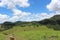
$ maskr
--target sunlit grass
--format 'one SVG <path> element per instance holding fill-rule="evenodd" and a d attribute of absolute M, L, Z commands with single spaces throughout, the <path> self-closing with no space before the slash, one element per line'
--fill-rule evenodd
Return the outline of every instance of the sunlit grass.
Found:
<path fill-rule="evenodd" d="M 0 33 L 0 40 L 6 40 L 10 38 L 8 37 L 12 34 L 14 34 L 16 40 L 51 40 L 51 36 L 54 36 L 52 37 L 53 39 L 54 40 L 60 40 L 60 31 L 56 31 L 52 29 L 49 29 L 45 26 L 36 27 L 30 26 L 31 27 L 25 26 L 27 27 L 22 27 L 16 26 L 18 27 L 15 27 L 11 29 L 1 32 Z M 8 35 L 3 34 L 6 33 Z M 57 38 L 54 38 L 55 37 Z"/>

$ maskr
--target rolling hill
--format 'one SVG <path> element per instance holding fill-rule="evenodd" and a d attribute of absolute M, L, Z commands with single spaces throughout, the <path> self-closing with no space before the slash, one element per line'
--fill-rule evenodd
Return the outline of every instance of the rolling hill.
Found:
<path fill-rule="evenodd" d="M 0 40 L 9 40 L 9 38 L 13 33 L 14 35 L 15 40 L 60 40 L 60 15 L 56 15 L 50 18 L 51 19 L 46 19 L 39 21 L 25 22 L 18 21 L 13 23 L 11 22 L 5 22 L 1 24 L 0 25 Z"/>

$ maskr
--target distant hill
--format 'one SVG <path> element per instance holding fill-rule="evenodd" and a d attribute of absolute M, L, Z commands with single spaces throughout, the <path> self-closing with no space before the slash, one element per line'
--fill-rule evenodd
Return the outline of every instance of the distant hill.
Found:
<path fill-rule="evenodd" d="M 38 22 L 43 25 L 47 25 L 48 28 L 52 28 L 56 30 L 60 30 L 60 15 L 56 15 L 50 18 L 51 19 L 47 19 L 40 21 Z"/>
<path fill-rule="evenodd" d="M 23 27 L 27 26 L 30 27 L 28 26 L 33 26 L 33 25 L 37 27 L 40 25 L 44 25 L 48 27 L 48 28 L 52 28 L 56 30 L 60 30 L 60 15 L 56 15 L 50 18 L 51 19 L 46 19 L 39 21 L 26 22 L 17 21 L 13 23 L 11 22 L 5 22 L 0 25 L 0 31 L 6 30 L 14 27 L 15 26 Z"/>

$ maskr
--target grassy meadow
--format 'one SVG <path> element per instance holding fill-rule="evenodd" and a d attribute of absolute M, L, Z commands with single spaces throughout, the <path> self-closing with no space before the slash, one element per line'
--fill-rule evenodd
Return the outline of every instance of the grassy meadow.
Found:
<path fill-rule="evenodd" d="M 27 27 L 29 26 L 23 27 L 21 27 L 17 26 L 5 31 L 0 32 L 0 40 L 9 40 L 9 36 L 13 34 L 14 34 L 15 40 L 60 40 L 60 31 L 55 31 L 57 30 L 50 29 L 45 26 L 42 26 L 42 25 L 38 27 L 31 26 Z"/>

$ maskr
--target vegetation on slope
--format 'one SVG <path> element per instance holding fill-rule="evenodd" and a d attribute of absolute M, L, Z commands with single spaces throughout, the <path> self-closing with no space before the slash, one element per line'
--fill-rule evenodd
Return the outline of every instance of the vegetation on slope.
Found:
<path fill-rule="evenodd" d="M 53 29 L 49 29 L 45 26 L 40 25 L 42 26 L 38 27 L 35 27 L 31 26 L 27 27 L 29 26 L 23 27 L 16 26 L 11 29 L 4 31 L 0 33 L 0 40 L 8 40 L 10 36 L 10 35 L 14 34 L 14 36 L 15 40 L 60 40 L 60 31 L 54 31 Z M 6 36 L 6 34 L 7 34 L 7 35 Z"/>
<path fill-rule="evenodd" d="M 43 21 L 39 21 L 35 22 L 37 21 L 29 22 L 24 22 L 18 21 L 13 23 L 11 22 L 4 22 L 4 23 L 0 25 L 0 40 L 9 40 L 9 36 L 13 34 L 14 34 L 15 39 L 18 40 L 60 40 L 60 31 L 56 31 L 56 30 L 60 30 L 60 17 L 59 19 L 60 15 L 56 15 L 56 16 L 51 17 L 53 18 L 42 20 Z"/>

